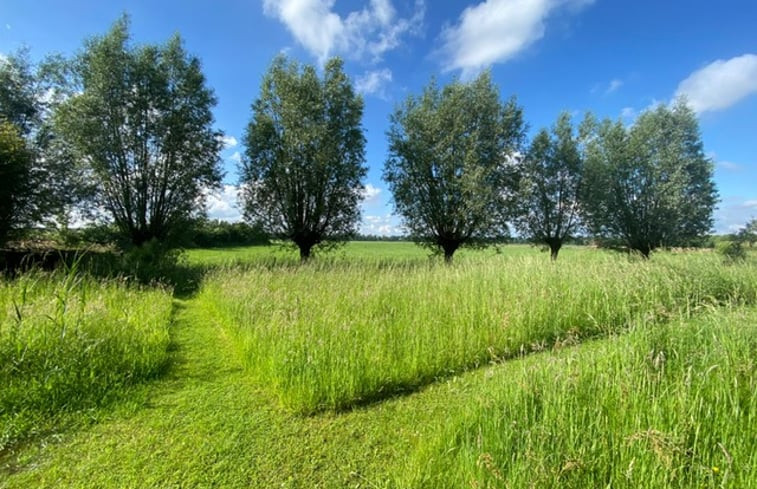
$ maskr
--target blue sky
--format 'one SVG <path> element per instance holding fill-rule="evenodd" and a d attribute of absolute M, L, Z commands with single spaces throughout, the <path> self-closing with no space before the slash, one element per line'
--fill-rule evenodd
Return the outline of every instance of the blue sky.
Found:
<path fill-rule="evenodd" d="M 137 43 L 159 43 L 179 31 L 189 51 L 201 58 L 206 76 L 220 101 L 215 110 L 217 127 L 227 134 L 228 144 L 223 154 L 226 173 L 224 190 L 210 199 L 210 216 L 233 220 L 240 214 L 235 208 L 236 160 L 243 149 L 239 142 L 251 114 L 250 105 L 259 92 L 260 79 L 274 56 L 282 51 L 301 61 L 318 65 L 331 56 L 342 56 L 357 89 L 364 94 L 368 173 L 363 232 L 396 234 L 400 220 L 391 215 L 391 198 L 379 176 L 386 156 L 388 117 L 396 103 L 411 93 L 418 93 L 433 75 L 443 83 L 455 77 L 468 78 L 489 67 L 503 97 L 517 96 L 532 132 L 552 124 L 561 110 L 569 110 L 579 119 L 587 109 L 601 117 L 622 118 L 630 125 L 637 113 L 655 104 L 669 102 L 676 94 L 685 93 L 699 115 L 705 149 L 716 163 L 715 176 L 721 198 L 715 225 L 718 232 L 733 230 L 757 213 L 757 5 L 753 0 L 723 1 L 511 0 L 461 1 L 403 0 L 220 0 L 216 1 L 164 0 L 4 0 L 0 5 L 0 56 L 27 46 L 34 60 L 54 51 L 68 55 L 80 49 L 85 38 L 105 32 L 123 11 L 131 15 L 133 40 Z"/>

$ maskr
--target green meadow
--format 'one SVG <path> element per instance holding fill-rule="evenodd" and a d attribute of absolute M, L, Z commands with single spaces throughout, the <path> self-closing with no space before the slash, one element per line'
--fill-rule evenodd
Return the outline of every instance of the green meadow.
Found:
<path fill-rule="evenodd" d="M 0 281 L 2 324 L 0 328 L 0 487 L 288 487 L 477 488 L 584 487 L 757 487 L 757 258 L 730 265 L 712 251 L 658 252 L 649 260 L 586 247 L 567 247 L 556 263 L 533 247 L 513 245 L 459 253 L 451 266 L 411 243 L 353 243 L 300 265 L 296 251 L 279 246 L 189 250 L 181 264 L 197 282 L 188 287 L 137 286 L 120 279 L 97 279 L 82 271 L 28 274 Z"/>

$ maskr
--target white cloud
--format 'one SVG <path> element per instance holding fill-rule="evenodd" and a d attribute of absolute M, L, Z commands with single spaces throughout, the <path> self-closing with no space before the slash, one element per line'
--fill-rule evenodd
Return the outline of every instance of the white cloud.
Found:
<path fill-rule="evenodd" d="M 757 91 L 757 54 L 745 54 L 726 60 L 717 60 L 694 72 L 679 84 L 675 96 L 686 96 L 690 106 L 698 113 L 721 110 L 729 107 Z"/>
<path fill-rule="evenodd" d="M 220 137 L 220 141 L 224 144 L 224 149 L 229 149 L 237 146 L 239 144 L 238 143 L 237 139 L 233 136 L 229 135 L 224 135 Z"/>
<path fill-rule="evenodd" d="M 460 69 L 464 78 L 474 75 L 494 63 L 508 61 L 521 51 L 544 36 L 545 28 L 545 21 L 551 13 L 563 6 L 572 7 L 576 10 L 593 2 L 593 0 L 486 0 L 476 5 L 466 8 L 461 14 L 456 25 L 444 29 L 441 36 L 443 44 L 441 51 L 445 58 L 445 71 Z"/>
<path fill-rule="evenodd" d="M 367 215 L 363 217 L 363 221 L 360 228 L 360 233 L 366 235 L 395 236 L 404 235 L 404 230 L 398 223 L 396 216 L 389 214 L 383 215 Z"/>
<path fill-rule="evenodd" d="M 735 232 L 742 228 L 747 221 L 757 216 L 757 199 L 753 198 L 745 199 L 742 197 L 732 197 L 725 197 L 723 203 L 715 212 L 715 231 L 718 233 L 728 233 Z"/>
<path fill-rule="evenodd" d="M 621 111 L 621 117 L 625 119 L 634 119 L 637 115 L 637 114 L 636 110 L 632 107 L 624 107 Z"/>
<path fill-rule="evenodd" d="M 239 186 L 229 185 L 225 185 L 219 190 L 205 191 L 207 215 L 211 219 L 217 219 L 230 222 L 240 221 L 242 218 L 242 213 L 238 206 L 238 199 L 240 192 Z"/>
<path fill-rule="evenodd" d="M 363 203 L 373 203 L 377 201 L 378 197 L 381 192 L 381 189 L 376 187 L 372 184 L 368 183 L 365 187 L 362 192 Z"/>
<path fill-rule="evenodd" d="M 387 68 L 367 72 L 362 75 L 357 77 L 355 83 L 355 88 L 358 92 L 366 95 L 373 94 L 381 98 L 386 98 L 386 85 L 392 81 L 392 72 Z"/>
<path fill-rule="evenodd" d="M 623 81 L 619 79 L 615 79 L 611 80 L 606 90 L 605 91 L 605 95 L 609 95 L 617 90 L 623 85 Z"/>
<path fill-rule="evenodd" d="M 343 17 L 333 11 L 335 0 L 263 0 L 264 14 L 282 21 L 298 42 L 322 63 L 330 56 L 337 54 L 356 59 L 369 55 L 374 59 L 380 59 L 383 54 L 399 46 L 403 35 L 418 33 L 425 14 L 425 5 L 423 0 L 416 0 L 414 14 L 408 18 L 397 17 L 397 13 L 390 0 L 370 0 L 369 4 L 361 10 L 353 11 Z"/>
<path fill-rule="evenodd" d="M 241 164 L 242 158 L 242 156 L 240 152 L 238 151 L 236 151 L 228 158 L 232 161 L 238 164 Z"/>

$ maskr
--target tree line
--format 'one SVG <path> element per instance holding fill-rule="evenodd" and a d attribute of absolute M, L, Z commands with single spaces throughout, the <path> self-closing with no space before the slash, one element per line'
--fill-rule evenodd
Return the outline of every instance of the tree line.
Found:
<path fill-rule="evenodd" d="M 514 96 L 503 101 L 488 71 L 468 82 L 455 80 L 441 87 L 433 78 L 420 94 L 410 95 L 395 107 L 387 133 L 389 148 L 382 175 L 392 193 L 394 209 L 410 238 L 442 254 L 449 262 L 460 247 L 486 245 L 516 230 L 520 236 L 548 247 L 555 260 L 564 242 L 575 235 L 590 235 L 603 242 L 635 251 L 646 257 L 658 247 L 695 245 L 711 230 L 717 194 L 713 180 L 713 164 L 704 151 L 696 116 L 683 100 L 646 110 L 630 125 L 607 119 L 600 121 L 588 112 L 578 124 L 568 112 L 560 114 L 551 128 L 541 128 L 529 142 L 523 108 Z M 167 242 L 202 212 L 207 190 L 221 185 L 222 132 L 213 129 L 216 98 L 203 75 L 199 59 L 187 53 L 178 34 L 161 45 L 135 45 L 130 38 L 128 17 L 121 17 L 106 34 L 89 39 L 74 58 L 50 57 L 33 68 L 24 52 L 0 61 L 0 240 L 3 244 L 19 230 L 38 223 L 66 224 L 73 214 L 95 217 L 104 215 L 134 247 L 156 240 Z M 363 103 L 338 58 L 329 60 L 321 70 L 278 55 L 264 76 L 243 140 L 245 150 L 239 170 L 244 218 L 273 237 L 294 243 L 305 261 L 315 247 L 328 248 L 355 236 L 360 220 L 360 205 L 366 173 Z"/>

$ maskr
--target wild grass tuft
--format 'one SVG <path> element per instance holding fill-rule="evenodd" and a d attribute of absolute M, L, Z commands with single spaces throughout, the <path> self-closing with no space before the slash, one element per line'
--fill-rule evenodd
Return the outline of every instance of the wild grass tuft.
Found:
<path fill-rule="evenodd" d="M 172 303 L 170 291 L 160 288 L 138 288 L 116 280 L 98 281 L 74 271 L 45 274 L 32 272 L 12 280 L 0 279 L 0 449 L 19 438 L 54 424 L 49 421 L 61 412 L 96 406 L 120 387 L 155 375 L 165 363 Z"/>

